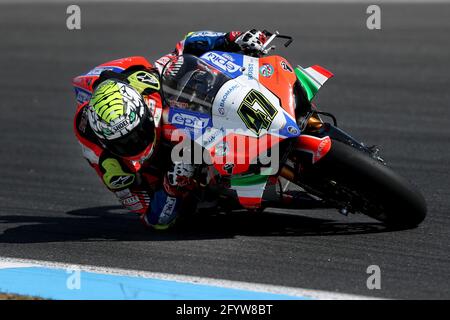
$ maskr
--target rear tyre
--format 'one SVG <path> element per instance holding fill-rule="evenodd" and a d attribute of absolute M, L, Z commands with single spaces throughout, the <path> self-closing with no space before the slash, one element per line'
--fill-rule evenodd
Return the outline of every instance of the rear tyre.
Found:
<path fill-rule="evenodd" d="M 360 212 L 383 222 L 392 227 L 410 228 L 418 225 L 423 221 L 427 213 L 426 202 L 418 189 L 386 166 L 369 155 L 339 141 L 333 140 L 331 149 L 323 158 L 313 165 L 309 165 L 304 168 L 299 182 L 313 193 L 341 208 L 348 208 L 354 212 Z"/>

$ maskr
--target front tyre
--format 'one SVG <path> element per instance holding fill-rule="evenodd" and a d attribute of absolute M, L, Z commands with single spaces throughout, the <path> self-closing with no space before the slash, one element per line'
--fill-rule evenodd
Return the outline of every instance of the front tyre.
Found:
<path fill-rule="evenodd" d="M 304 166 L 299 183 L 307 189 L 339 208 L 346 208 L 354 212 L 360 212 L 383 222 L 387 225 L 393 227 L 408 228 L 415 227 L 423 221 L 427 213 L 426 203 L 420 191 L 403 178 L 383 164 L 364 153 L 352 147 L 337 140 L 333 140 L 331 149 L 323 158 L 313 165 Z"/>

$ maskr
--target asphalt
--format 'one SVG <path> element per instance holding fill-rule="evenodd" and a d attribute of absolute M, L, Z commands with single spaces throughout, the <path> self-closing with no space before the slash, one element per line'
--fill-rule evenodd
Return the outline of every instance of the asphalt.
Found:
<path fill-rule="evenodd" d="M 0 4 L 0 256 L 24 258 L 191 275 L 306 288 L 390 298 L 423 299 L 450 299 L 450 187 L 450 95 L 449 91 L 450 43 L 450 5 L 444 4 L 382 4 L 382 30 L 366 29 L 366 4 L 147 4 L 143 3 L 125 4 L 82 4 L 82 30 L 70 31 L 66 28 L 66 4 Z M 279 211 L 271 210 L 261 215 L 240 213 L 208 216 L 197 220 L 186 230 L 154 234 L 143 229 L 135 216 L 125 213 L 82 158 L 72 130 L 72 118 L 76 107 L 70 79 L 105 61 L 132 55 L 141 55 L 153 60 L 171 50 L 186 32 L 194 30 L 240 30 L 253 27 L 273 30 L 292 35 L 296 41 L 288 48 L 277 51 L 294 64 L 305 66 L 320 64 L 336 74 L 320 92 L 317 101 L 321 108 L 337 115 L 341 127 L 367 143 L 380 145 L 384 157 L 390 166 L 416 184 L 423 192 L 428 204 L 429 214 L 423 224 L 413 230 L 389 231 L 375 221 L 362 216 L 342 216 L 332 210 Z M 368 265 L 378 265 L 381 270 L 381 290 L 369 290 L 366 285 Z"/>

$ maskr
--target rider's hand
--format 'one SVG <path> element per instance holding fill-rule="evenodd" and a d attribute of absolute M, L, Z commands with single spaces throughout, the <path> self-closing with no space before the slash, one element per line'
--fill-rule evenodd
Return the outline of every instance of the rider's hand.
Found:
<path fill-rule="evenodd" d="M 242 33 L 234 42 L 241 48 L 241 50 L 247 53 L 254 53 L 258 54 L 262 53 L 264 44 L 267 39 L 266 35 L 262 32 L 254 29 Z"/>
<path fill-rule="evenodd" d="M 195 168 L 193 165 L 181 163 L 175 163 L 172 167 L 167 173 L 164 180 L 164 187 L 167 193 L 173 196 L 181 196 L 185 193 L 194 189 L 197 185 L 196 181 L 192 178 L 194 177 Z"/>

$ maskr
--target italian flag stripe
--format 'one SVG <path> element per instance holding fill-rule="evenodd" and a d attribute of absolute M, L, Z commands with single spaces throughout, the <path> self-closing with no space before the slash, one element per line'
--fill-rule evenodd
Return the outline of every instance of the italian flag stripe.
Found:
<path fill-rule="evenodd" d="M 306 73 L 316 81 L 319 83 L 319 88 L 327 81 L 329 77 L 317 70 L 313 67 L 309 67 L 304 70 Z"/>
<path fill-rule="evenodd" d="M 261 197 L 255 198 L 249 198 L 239 197 L 239 201 L 241 205 L 245 208 L 250 209 L 255 209 L 260 207 L 261 205 Z"/>
<path fill-rule="evenodd" d="M 318 77 L 324 79 L 323 82 L 319 81 L 322 84 L 327 80 L 332 77 L 333 77 L 333 74 L 324 68 L 318 65 L 314 65 L 313 67 L 307 68 L 307 70 L 311 69 L 317 73 L 319 74 Z"/>
<path fill-rule="evenodd" d="M 302 87 L 305 89 L 307 96 L 308 99 L 310 102 L 320 88 L 320 84 L 313 79 L 308 73 L 306 73 L 305 69 L 299 67 L 295 69 L 295 72 L 302 84 Z"/>
<path fill-rule="evenodd" d="M 268 175 L 264 175 L 254 174 L 255 175 L 239 176 L 235 176 L 231 178 L 231 185 L 232 187 L 239 186 L 244 186 L 242 187 L 248 186 L 252 186 L 256 185 L 263 184 L 265 185 L 269 176 Z"/>
<path fill-rule="evenodd" d="M 305 69 L 300 66 L 295 68 L 295 72 L 307 94 L 308 100 L 309 98 L 310 102 L 317 92 L 326 81 L 333 76 L 333 74 L 319 65 L 315 65 Z"/>
<path fill-rule="evenodd" d="M 267 181 L 269 177 L 268 175 L 253 175 L 231 177 L 231 188 L 235 190 L 238 196 L 239 201 L 241 205 L 245 208 L 256 208 L 260 207 L 261 203 L 261 199 L 264 192 Z"/>
<path fill-rule="evenodd" d="M 265 184 L 260 184 L 262 185 L 257 185 L 249 187 L 232 187 L 238 194 L 238 196 L 243 197 L 257 197 L 261 196 L 264 190 L 265 186 Z"/>

